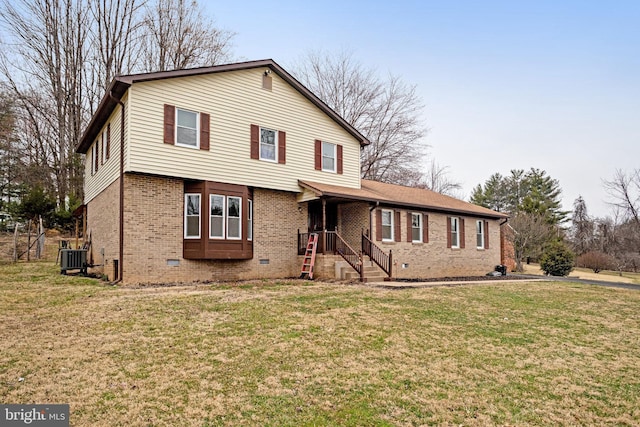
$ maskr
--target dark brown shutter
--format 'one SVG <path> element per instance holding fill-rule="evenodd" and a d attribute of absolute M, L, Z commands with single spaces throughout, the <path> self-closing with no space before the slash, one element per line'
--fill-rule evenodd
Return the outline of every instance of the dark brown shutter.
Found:
<path fill-rule="evenodd" d="M 337 145 L 337 173 L 339 174 L 343 174 L 343 149 L 342 145 Z"/>
<path fill-rule="evenodd" d="M 377 211 L 376 209 L 376 241 L 381 241 L 382 239 L 382 211 L 378 209 Z"/>
<path fill-rule="evenodd" d="M 210 147 L 210 115 L 206 113 L 200 113 L 200 149 L 209 151 Z"/>
<path fill-rule="evenodd" d="M 411 212 L 407 212 L 407 222 L 406 220 L 407 228 L 407 242 L 411 242 L 413 241 L 412 236 L 413 229 L 412 228 L 412 218 L 413 214 Z"/>
<path fill-rule="evenodd" d="M 175 144 L 175 106 L 164 104 L 164 144 Z"/>
<path fill-rule="evenodd" d="M 110 158 L 110 154 L 111 136 L 111 131 L 110 122 L 107 126 L 107 134 L 106 153 L 106 158 L 107 160 Z"/>
<path fill-rule="evenodd" d="M 465 248 L 465 229 L 464 220 L 463 218 L 459 218 L 459 224 L 460 230 L 459 234 L 460 238 L 460 248 L 463 249 Z"/>
<path fill-rule="evenodd" d="M 322 170 L 322 141 L 320 140 L 315 140 L 315 170 Z"/>
<path fill-rule="evenodd" d="M 400 211 L 394 211 L 395 216 L 394 227 L 394 232 L 395 236 L 394 237 L 394 241 L 399 242 L 401 241 L 401 232 L 400 215 Z"/>
<path fill-rule="evenodd" d="M 105 139 L 105 132 L 102 132 L 101 135 L 101 141 L 100 143 L 102 147 L 103 153 L 103 154 L 100 158 L 100 164 L 102 165 L 104 164 L 105 156 L 105 152 L 104 154 L 106 142 Z"/>
<path fill-rule="evenodd" d="M 428 244 L 429 240 L 429 215 L 425 214 L 423 216 L 423 242 Z"/>
<path fill-rule="evenodd" d="M 97 172 L 99 167 L 100 151 L 100 140 L 98 139 L 95 146 L 96 148 L 95 170 Z"/>
<path fill-rule="evenodd" d="M 286 133 L 283 131 L 279 131 L 278 134 L 278 163 L 283 164 L 287 163 L 286 162 Z"/>
<path fill-rule="evenodd" d="M 249 127 L 251 128 L 250 135 L 250 157 L 253 159 L 259 159 L 259 126 L 253 124 Z"/>
<path fill-rule="evenodd" d="M 447 243 L 447 248 L 451 248 L 452 246 L 452 240 L 451 217 L 447 217 L 446 227 Z"/>
<path fill-rule="evenodd" d="M 484 247 L 485 249 L 489 249 L 489 223 L 488 221 L 484 221 Z"/>

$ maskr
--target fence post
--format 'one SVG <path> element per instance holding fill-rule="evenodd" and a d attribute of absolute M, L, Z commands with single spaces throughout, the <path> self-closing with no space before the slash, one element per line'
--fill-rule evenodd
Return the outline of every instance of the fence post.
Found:
<path fill-rule="evenodd" d="M 392 250 L 390 250 L 389 253 L 389 278 L 392 278 L 393 260 Z"/>
<path fill-rule="evenodd" d="M 30 260 L 31 239 L 31 227 L 32 221 L 33 220 L 29 219 L 28 224 L 28 233 L 27 252 L 27 262 L 31 261 Z"/>
<path fill-rule="evenodd" d="M 13 261 L 16 262 L 17 262 L 18 258 L 17 246 L 18 238 L 18 224 L 17 222 L 15 223 L 14 236 L 13 256 Z"/>

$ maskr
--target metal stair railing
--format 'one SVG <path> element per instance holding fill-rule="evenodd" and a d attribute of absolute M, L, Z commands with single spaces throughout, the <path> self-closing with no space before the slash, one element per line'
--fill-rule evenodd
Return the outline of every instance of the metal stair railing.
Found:
<path fill-rule="evenodd" d="M 392 251 L 390 250 L 388 255 L 370 239 L 363 233 L 362 236 L 362 250 L 363 254 L 369 256 L 369 258 L 383 270 L 388 276 L 390 279 L 392 276 L 392 270 L 393 260 Z"/>

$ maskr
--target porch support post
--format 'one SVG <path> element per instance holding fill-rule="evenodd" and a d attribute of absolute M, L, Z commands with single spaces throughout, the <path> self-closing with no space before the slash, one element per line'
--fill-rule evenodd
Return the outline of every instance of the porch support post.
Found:
<path fill-rule="evenodd" d="M 322 232 L 323 240 L 323 254 L 326 254 L 326 245 L 327 241 L 326 234 L 327 229 L 326 224 L 326 199 L 322 198 L 322 222 L 323 234 Z"/>

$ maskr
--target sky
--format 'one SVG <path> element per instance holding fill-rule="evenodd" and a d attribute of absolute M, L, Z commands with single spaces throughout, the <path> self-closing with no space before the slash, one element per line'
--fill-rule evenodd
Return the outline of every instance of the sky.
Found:
<path fill-rule="evenodd" d="M 235 32 L 233 53 L 240 60 L 273 59 L 286 69 L 292 69 L 309 51 L 320 50 L 331 52 L 350 51 L 355 59 L 384 76 L 390 73 L 415 86 L 425 106 L 422 119 L 428 131 L 426 139 L 430 155 L 442 166 L 447 166 L 450 178 L 462 184 L 461 197 L 468 199 L 473 188 L 497 172 L 507 176 L 512 169 L 540 168 L 558 181 L 563 191 L 563 208 L 570 211 L 577 196 L 584 197 L 590 215 L 601 217 L 611 215 L 610 200 L 603 187 L 603 180 L 612 179 L 617 168 L 628 171 L 640 167 L 640 1 L 611 0 L 464 1 L 333 1 L 314 2 L 294 1 L 209 1 L 201 2 L 218 26 Z"/>

